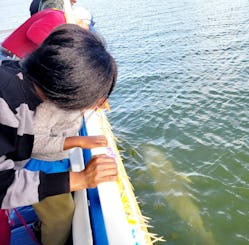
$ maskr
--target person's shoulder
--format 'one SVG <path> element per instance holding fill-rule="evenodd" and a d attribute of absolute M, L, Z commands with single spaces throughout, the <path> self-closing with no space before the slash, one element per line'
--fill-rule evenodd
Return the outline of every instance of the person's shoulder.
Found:
<path fill-rule="evenodd" d="M 33 0 L 30 6 L 29 11 L 30 9 L 30 14 L 32 15 L 38 12 L 40 1 L 41 0 Z"/>
<path fill-rule="evenodd" d="M 45 16 L 47 17 L 56 16 L 63 16 L 65 15 L 63 11 L 55 9 L 47 8 L 48 9 L 44 9 L 39 11 L 30 17 L 30 19 L 34 19 L 33 20 L 41 18 Z"/>
<path fill-rule="evenodd" d="M 14 78 L 19 79 L 17 75 L 21 70 L 18 61 L 6 60 L 4 61 L 2 61 L 0 65 L 0 73 L 1 81 L 0 85 L 2 88 L 6 86 L 8 86 L 7 85 L 9 81 L 10 80 Z"/>
<path fill-rule="evenodd" d="M 24 92 L 21 85 L 22 83 L 22 78 L 19 67 L 16 61 L 3 61 L 0 67 L 0 99 L 5 101 L 14 113 L 16 111 L 15 110 L 21 103 L 25 101 L 25 97 Z"/>
<path fill-rule="evenodd" d="M 53 103 L 49 101 L 45 101 L 43 102 L 39 105 L 37 109 L 39 109 L 39 111 L 44 111 L 44 112 L 48 111 L 53 114 L 54 113 L 59 111 L 62 109 L 60 109 Z"/>
<path fill-rule="evenodd" d="M 45 9 L 43 10 L 38 12 L 41 18 L 44 18 L 51 22 L 59 22 L 57 21 L 64 23 L 65 23 L 66 19 L 65 17 L 65 13 L 63 11 L 54 9 Z"/>
<path fill-rule="evenodd" d="M 5 60 L 1 61 L 0 67 L 4 68 L 3 69 L 12 73 L 15 74 L 19 73 L 21 70 L 20 64 L 19 61 L 15 60 Z"/>
<path fill-rule="evenodd" d="M 41 0 L 39 8 L 39 11 L 45 9 L 53 9 L 64 10 L 64 1 L 62 0 Z"/>
<path fill-rule="evenodd" d="M 19 61 L 3 61 L 0 67 L 0 99 L 2 99 L 8 104 L 12 111 L 15 111 L 20 105 L 24 105 L 28 107 L 33 112 L 40 103 L 41 103 L 41 99 L 37 95 L 31 82 L 28 80 L 26 78 L 22 72 Z"/>
<path fill-rule="evenodd" d="M 46 9 L 42 10 L 39 12 L 43 12 L 44 15 L 53 16 L 65 16 L 65 13 L 63 11 L 56 9 Z"/>

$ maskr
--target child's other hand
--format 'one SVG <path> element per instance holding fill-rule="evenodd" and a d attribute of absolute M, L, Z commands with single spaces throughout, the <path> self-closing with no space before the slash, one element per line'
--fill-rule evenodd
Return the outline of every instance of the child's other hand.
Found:
<path fill-rule="evenodd" d="M 97 136 L 81 136 L 80 139 L 80 147 L 83 148 L 89 149 L 90 148 L 103 147 L 107 147 L 107 140 L 105 136 L 101 135 Z"/>

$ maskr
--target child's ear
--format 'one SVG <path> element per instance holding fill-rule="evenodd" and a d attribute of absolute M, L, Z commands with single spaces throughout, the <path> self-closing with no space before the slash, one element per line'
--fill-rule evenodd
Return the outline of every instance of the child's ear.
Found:
<path fill-rule="evenodd" d="M 42 101 L 43 101 L 47 100 L 47 98 L 43 92 L 41 88 L 40 88 L 35 84 L 33 82 L 33 85 L 37 94 Z"/>

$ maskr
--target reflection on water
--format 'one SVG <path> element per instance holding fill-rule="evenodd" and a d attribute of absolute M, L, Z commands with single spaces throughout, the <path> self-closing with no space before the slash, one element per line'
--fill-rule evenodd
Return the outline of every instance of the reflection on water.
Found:
<path fill-rule="evenodd" d="M 193 194 L 190 193 L 185 186 L 192 183 L 191 179 L 186 176 L 185 174 L 175 171 L 173 164 L 165 159 L 163 152 L 160 152 L 159 148 L 147 145 L 148 146 L 143 147 L 144 156 L 143 157 L 145 163 L 147 167 L 147 171 L 151 174 L 152 178 L 156 180 L 154 184 L 155 190 L 161 194 L 165 199 L 168 206 L 178 215 L 182 222 L 186 223 L 190 232 L 194 234 L 191 239 L 193 244 L 203 244 L 208 245 L 213 244 L 217 244 L 215 240 L 211 231 L 207 231 L 204 226 L 204 222 L 201 216 L 198 206 L 195 204 Z M 185 240 L 181 242 L 187 242 Z"/>
<path fill-rule="evenodd" d="M 245 0 L 232 0 L 142 1 L 96 0 L 77 4 L 86 6 L 93 12 L 96 22 L 96 28 L 105 38 L 109 49 L 118 60 L 119 68 L 119 76 L 117 88 L 111 98 L 112 113 L 108 115 L 113 125 L 114 132 L 118 138 L 123 158 L 143 211 L 146 216 L 152 217 L 153 232 L 163 236 L 168 240 L 167 244 L 174 245 L 210 244 L 243 245 L 249 243 L 249 183 L 248 178 L 249 164 L 249 82 L 249 3 Z M 13 28 L 15 22 L 5 23 L 3 28 L 1 21 L 1 30 Z M 0 8 L 1 18 L 7 14 Z M 10 0 L 17 7 L 20 1 Z M 0 6 L 7 4 L 7 0 L 2 0 Z"/>

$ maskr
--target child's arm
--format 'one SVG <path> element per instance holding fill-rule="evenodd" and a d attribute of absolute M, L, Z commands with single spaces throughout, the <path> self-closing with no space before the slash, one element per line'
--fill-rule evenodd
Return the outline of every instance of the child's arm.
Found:
<path fill-rule="evenodd" d="M 64 146 L 64 150 L 66 150 L 70 149 L 74 147 L 89 148 L 102 147 L 106 147 L 107 145 L 107 140 L 105 136 L 101 135 L 97 136 L 74 136 L 68 137 L 65 139 Z"/>

